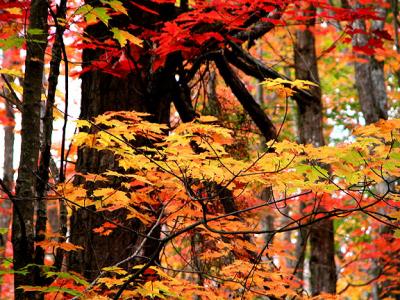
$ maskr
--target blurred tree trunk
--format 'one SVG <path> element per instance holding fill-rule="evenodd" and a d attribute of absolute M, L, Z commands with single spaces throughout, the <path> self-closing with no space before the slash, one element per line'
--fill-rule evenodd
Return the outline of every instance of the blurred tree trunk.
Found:
<path fill-rule="evenodd" d="M 15 121 L 14 110 L 11 104 L 7 101 L 5 102 L 6 110 L 7 123 L 4 127 L 4 149 L 3 180 L 5 186 L 9 191 L 13 191 L 14 181 L 14 169 L 13 165 L 14 161 L 14 155 Z M 7 245 L 8 239 L 11 211 L 11 204 L 10 200 L 5 198 L 1 204 L 2 213 L 0 217 L 0 228 L 8 230 L 4 234 L 0 235 L 0 263 L 2 266 L 3 260 L 6 256 Z M 9 92 L 6 92 L 6 97 L 11 96 Z M 0 281 L 0 295 L 2 286 Z M 9 78 L 8 77 L 9 81 L 13 78 Z"/>
<path fill-rule="evenodd" d="M 13 106 L 8 98 L 13 98 L 13 94 L 7 87 L 7 83 L 3 82 L 3 88 L 7 123 L 4 127 L 4 147 L 3 180 L 5 187 L 12 192 L 14 187 L 14 175 L 15 173 L 13 164 L 14 160 L 15 118 Z M 10 224 L 11 208 L 11 203 L 9 199 L 4 199 L 1 205 L 2 213 L 0 217 L 0 228 L 8 229 Z M 14 50 L 9 50 L 4 52 L 3 66 L 6 68 L 12 68 L 15 63 L 13 60 L 17 54 Z M 0 246 L 5 248 L 8 240 L 8 230 L 6 234 L 0 235 Z M 14 78 L 8 75 L 4 75 L 3 81 L 12 82 Z M 0 253 L 0 257 L 4 257 L 4 253 Z"/>
<path fill-rule="evenodd" d="M 357 53 L 357 58 L 362 61 L 355 61 L 355 79 L 360 105 L 367 125 L 368 124 L 374 123 L 381 119 L 388 119 L 387 106 L 387 98 L 384 74 L 384 61 L 379 61 L 373 56 L 368 56 L 365 54 Z M 357 19 L 353 25 L 354 29 L 360 29 L 366 33 L 359 33 L 354 35 L 353 42 L 353 46 L 362 47 L 367 45 L 369 39 L 371 36 L 365 31 L 367 30 L 365 20 Z M 371 31 L 379 30 L 383 31 L 386 17 L 386 8 L 376 8 L 377 13 L 383 20 L 373 20 L 371 27 Z"/>
<path fill-rule="evenodd" d="M 30 12 L 28 36 L 26 40 L 27 46 L 26 45 L 27 53 L 25 63 L 25 74 L 23 86 L 23 103 L 21 137 L 21 153 L 16 186 L 16 194 L 13 200 L 13 214 L 12 237 L 14 256 L 14 269 L 17 271 L 34 262 L 34 208 L 36 193 L 35 189 L 36 183 L 36 175 L 39 152 L 40 138 L 40 112 L 41 102 L 42 82 L 44 67 L 44 57 L 47 44 L 47 30 L 48 2 L 43 0 L 33 0 L 30 5 Z M 34 299 L 33 293 L 24 293 L 20 286 L 33 284 L 33 273 L 28 273 L 27 275 L 17 274 L 14 275 L 14 283 L 15 299 Z"/>
<path fill-rule="evenodd" d="M 379 119 L 388 119 L 388 109 L 386 87 L 385 82 L 384 65 L 384 61 L 379 61 L 373 56 L 368 56 L 358 52 L 356 57 L 363 61 L 355 61 L 355 79 L 359 101 L 366 125 L 368 125 L 379 121 Z M 355 29 L 360 29 L 366 33 L 355 34 L 353 38 L 353 45 L 361 47 L 366 45 L 372 36 L 366 32 L 367 29 L 365 20 L 360 19 L 355 21 L 353 25 Z M 387 12 L 385 8 L 377 7 L 376 12 L 383 20 L 372 20 L 371 28 L 371 32 L 384 30 Z M 380 284 L 375 281 L 372 285 L 372 298 L 375 300 L 380 300 Z M 375 276 L 381 272 L 378 260 L 373 260 L 372 276 Z M 376 186 L 378 193 L 385 193 L 388 188 L 386 182 L 380 182 Z M 376 234 L 380 235 L 392 230 L 386 226 L 381 226 Z M 380 211 L 385 214 L 384 209 Z"/>
<path fill-rule="evenodd" d="M 400 53 L 400 48 L 399 29 L 400 25 L 399 16 L 399 1 L 397 0 L 391 0 L 391 8 L 393 15 L 393 24 L 394 34 L 393 32 L 394 37 L 394 41 L 395 49 L 397 53 Z M 395 73 L 397 78 L 397 84 L 399 88 L 400 86 L 400 69 L 399 66 Z"/>
<path fill-rule="evenodd" d="M 299 260 L 298 276 L 301 278 L 303 263 L 306 238 L 309 234 L 311 248 L 310 267 L 311 276 L 310 281 L 312 295 L 318 295 L 322 292 L 336 294 L 336 283 L 337 279 L 335 263 L 333 220 L 328 219 L 317 223 L 310 228 L 308 233 L 306 230 L 300 230 L 298 240 L 297 253 Z M 299 142 L 303 144 L 311 144 L 317 147 L 325 145 L 323 133 L 323 111 L 320 87 L 312 87 L 311 92 L 312 95 L 303 101 L 298 103 L 298 118 Z M 319 84 L 319 79 L 315 46 L 315 38 L 313 32 L 313 28 L 315 25 L 315 7 L 309 5 L 308 10 L 310 18 L 305 29 L 306 30 L 297 30 L 294 52 L 295 62 L 296 79 L 307 80 Z"/>

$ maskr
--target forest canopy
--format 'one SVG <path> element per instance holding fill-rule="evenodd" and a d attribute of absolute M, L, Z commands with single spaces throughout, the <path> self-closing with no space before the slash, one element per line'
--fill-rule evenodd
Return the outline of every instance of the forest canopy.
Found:
<path fill-rule="evenodd" d="M 0 123 L 3 134 L 1 146 L 3 150 L 0 211 L 0 299 L 398 299 L 400 292 L 400 114 L 399 110 L 400 80 L 399 4 L 397 0 L 362 1 L 286 0 L 128 0 L 0 0 Z"/>

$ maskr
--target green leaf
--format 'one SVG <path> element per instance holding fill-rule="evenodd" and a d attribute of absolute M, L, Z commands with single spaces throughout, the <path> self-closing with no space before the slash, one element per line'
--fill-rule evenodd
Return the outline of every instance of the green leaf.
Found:
<path fill-rule="evenodd" d="M 118 12 L 123 14 L 128 15 L 127 9 L 123 6 L 123 3 L 117 0 L 108 1 L 106 0 L 101 0 L 102 3 L 108 5 L 116 12 Z"/>
<path fill-rule="evenodd" d="M 121 46 L 122 47 L 124 47 L 127 43 L 128 41 L 140 47 L 144 46 L 142 45 L 143 41 L 140 39 L 131 34 L 127 31 L 121 30 L 117 28 L 111 28 L 111 30 L 113 33 L 114 40 L 115 38 Z"/>
<path fill-rule="evenodd" d="M 30 272 L 29 271 L 25 270 L 18 270 L 20 271 L 12 270 L 0 270 L 0 276 L 2 275 L 11 274 L 15 274 L 26 275 Z"/>
<path fill-rule="evenodd" d="M 97 7 L 92 10 L 91 13 L 92 14 L 95 16 L 102 22 L 106 25 L 108 26 L 108 21 L 112 18 L 108 15 L 108 11 L 107 8 L 101 7 Z"/>
<path fill-rule="evenodd" d="M 84 5 L 78 8 L 75 12 L 76 15 L 83 14 L 81 15 L 85 15 L 89 13 L 93 10 L 93 7 L 91 5 L 87 4 Z"/>
<path fill-rule="evenodd" d="M 16 36 L 11 36 L 6 39 L 0 39 L 0 48 L 3 48 L 1 49 L 6 50 L 12 48 L 21 48 L 24 42 L 25 42 L 25 38 Z"/>
<path fill-rule="evenodd" d="M 30 28 L 32 29 L 28 29 L 27 34 L 32 35 L 39 35 L 44 33 L 45 32 L 41 29 L 35 28 Z"/>

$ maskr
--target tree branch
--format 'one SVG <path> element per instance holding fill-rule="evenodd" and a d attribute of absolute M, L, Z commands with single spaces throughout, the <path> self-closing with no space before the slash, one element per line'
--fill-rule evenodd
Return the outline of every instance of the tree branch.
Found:
<path fill-rule="evenodd" d="M 276 138 L 277 136 L 276 130 L 272 122 L 261 108 L 256 102 L 252 95 L 248 91 L 244 84 L 237 75 L 234 71 L 229 65 L 225 57 L 221 54 L 215 54 L 213 58 L 219 71 L 225 82 L 231 89 L 233 93 L 246 111 L 247 111 L 252 119 L 259 129 L 266 140 L 268 141 Z"/>
<path fill-rule="evenodd" d="M 8 79 L 6 75 L 2 74 L 1 75 L 1 76 L 3 80 L 6 84 L 12 96 L 12 98 L 8 97 L 4 94 L 2 93 L 0 96 L 4 98 L 7 101 L 16 107 L 17 107 L 18 110 L 22 112 L 22 102 L 18 97 L 16 93 Z"/>
<path fill-rule="evenodd" d="M 172 78 L 172 86 L 173 84 L 172 92 L 173 102 L 175 107 L 179 114 L 182 121 L 185 122 L 190 122 L 194 120 L 199 115 L 197 115 L 193 106 L 191 96 L 191 92 L 184 72 L 182 55 L 179 51 L 176 55 L 176 59 L 178 60 L 177 65 L 177 69 L 178 69 L 176 74 L 180 78 Z"/>
<path fill-rule="evenodd" d="M 243 42 L 248 41 L 248 49 L 254 45 L 254 41 L 260 38 L 275 27 L 275 23 L 263 20 L 261 19 L 267 15 L 264 13 L 260 13 L 258 18 L 254 18 L 253 24 L 248 24 L 252 26 L 246 31 L 242 31 L 236 34 L 235 37 L 243 41 Z M 276 5 L 276 9 L 268 15 L 268 19 L 274 20 L 278 20 L 280 19 L 288 4 L 284 4 L 281 6 Z"/>
<path fill-rule="evenodd" d="M 279 73 L 273 69 L 264 65 L 263 62 L 255 58 L 238 45 L 232 42 L 230 44 L 232 47 L 232 51 L 226 50 L 224 53 L 228 61 L 246 74 L 255 78 L 259 80 L 264 80 L 267 78 L 275 79 L 278 78 L 289 80 L 291 79 Z M 308 103 L 313 102 L 317 100 L 309 91 L 301 89 L 294 88 L 295 93 L 292 97 L 299 103 Z M 287 87 L 291 87 L 288 84 Z"/>

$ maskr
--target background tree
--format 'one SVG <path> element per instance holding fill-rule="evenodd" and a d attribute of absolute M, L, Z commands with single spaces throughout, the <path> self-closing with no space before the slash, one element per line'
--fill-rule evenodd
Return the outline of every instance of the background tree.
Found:
<path fill-rule="evenodd" d="M 303 144 L 311 144 L 316 147 L 325 146 L 325 141 L 323 131 L 323 112 L 319 75 L 314 33 L 316 8 L 310 4 L 305 10 L 306 24 L 306 29 L 301 29 L 296 31 L 296 40 L 294 48 L 294 58 L 296 78 L 310 81 L 316 83 L 317 87 L 312 87 L 310 92 L 311 96 L 297 102 L 298 106 L 298 122 L 299 142 Z M 303 271 L 303 262 L 305 249 L 308 236 L 310 240 L 310 270 L 311 276 L 310 281 L 312 294 L 317 295 L 323 292 L 334 294 L 336 293 L 336 275 L 333 220 L 327 219 L 311 227 L 309 232 L 302 230 L 299 231 L 298 243 L 297 247 L 299 263 L 298 261 L 299 272 Z M 317 194 L 314 201 L 318 202 Z M 316 204 L 316 209 L 319 209 L 318 204 Z"/>

